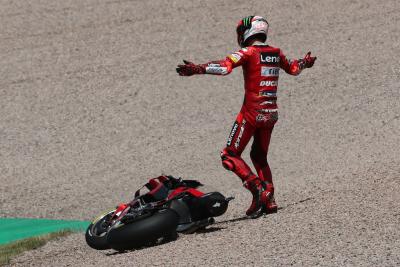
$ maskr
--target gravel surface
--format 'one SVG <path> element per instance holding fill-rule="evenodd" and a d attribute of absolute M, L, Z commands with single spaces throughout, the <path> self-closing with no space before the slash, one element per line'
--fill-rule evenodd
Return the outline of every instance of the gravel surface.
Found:
<path fill-rule="evenodd" d="M 398 0 L 371 0 L 277 1 L 210 1 L 165 0 L 141 1 L 54 0 L 0 1 L 0 216 L 88 220 L 109 207 L 130 199 L 133 193 L 146 179 L 162 173 L 196 179 L 236 198 L 225 215 L 207 232 L 182 236 L 176 241 L 155 247 L 119 254 L 112 251 L 95 251 L 86 246 L 83 234 L 75 234 L 24 254 L 12 261 L 15 266 L 250 266 L 400 266 L 400 67 L 398 61 L 400 53 L 400 5 Z M 274 130 L 269 158 L 276 183 L 276 199 L 282 209 L 276 214 L 253 220 L 241 219 L 251 197 L 241 186 L 239 179 L 222 168 L 219 156 L 243 99 L 242 76 L 240 68 L 227 77 L 204 76 L 181 78 L 174 71 L 182 58 L 201 63 L 220 58 L 237 49 L 235 31 L 236 22 L 241 18 L 254 13 L 268 17 L 270 24 L 270 44 L 281 48 L 290 57 L 300 57 L 310 50 L 319 57 L 313 69 L 304 71 L 298 78 L 282 74 L 279 88 L 280 119 Z"/>

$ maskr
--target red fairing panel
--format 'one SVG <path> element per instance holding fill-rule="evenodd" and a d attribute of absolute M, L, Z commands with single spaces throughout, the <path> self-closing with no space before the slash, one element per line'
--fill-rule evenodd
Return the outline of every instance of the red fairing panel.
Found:
<path fill-rule="evenodd" d="M 184 192 L 186 192 L 190 194 L 195 197 L 200 197 L 204 195 L 204 193 L 197 190 L 193 188 L 181 187 L 179 187 L 177 188 L 169 194 L 168 199 L 173 199 L 171 198 L 175 197 Z"/>

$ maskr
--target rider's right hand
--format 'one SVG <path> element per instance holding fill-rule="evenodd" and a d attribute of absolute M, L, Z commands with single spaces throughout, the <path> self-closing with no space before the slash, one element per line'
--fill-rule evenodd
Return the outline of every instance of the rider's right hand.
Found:
<path fill-rule="evenodd" d="M 201 65 L 197 65 L 191 62 L 184 60 L 182 61 L 185 63 L 184 65 L 180 64 L 176 69 L 177 73 L 181 76 L 191 76 L 195 74 L 204 74 L 205 72 L 205 67 Z"/>

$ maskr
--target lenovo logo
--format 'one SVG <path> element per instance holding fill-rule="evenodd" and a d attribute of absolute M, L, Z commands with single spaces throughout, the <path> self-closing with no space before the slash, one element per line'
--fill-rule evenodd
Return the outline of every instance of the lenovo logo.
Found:
<path fill-rule="evenodd" d="M 261 52 L 260 57 L 260 63 L 263 64 L 276 64 L 280 62 L 280 59 L 279 54 L 267 52 Z"/>

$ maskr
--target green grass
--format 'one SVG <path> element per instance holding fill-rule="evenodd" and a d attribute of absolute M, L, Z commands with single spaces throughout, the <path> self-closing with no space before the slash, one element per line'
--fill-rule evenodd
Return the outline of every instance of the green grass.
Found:
<path fill-rule="evenodd" d="M 40 236 L 28 238 L 20 240 L 4 245 L 0 245 L 0 266 L 6 265 L 10 262 L 11 258 L 25 251 L 32 250 L 40 247 L 44 245 L 49 241 L 63 237 L 69 235 L 74 231 L 68 230 L 63 230 L 61 231 L 52 233 Z"/>

